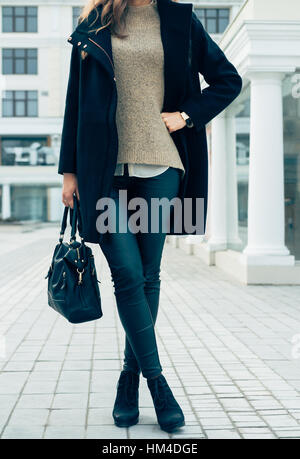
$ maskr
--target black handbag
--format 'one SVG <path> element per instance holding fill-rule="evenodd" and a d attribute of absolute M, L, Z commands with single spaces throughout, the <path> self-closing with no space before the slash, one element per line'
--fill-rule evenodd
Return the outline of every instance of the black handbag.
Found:
<path fill-rule="evenodd" d="M 102 318 L 101 299 L 94 259 L 91 248 L 85 245 L 84 239 L 81 235 L 82 229 L 82 221 L 78 201 L 75 195 L 73 196 L 74 208 L 65 207 L 61 225 L 59 241 L 55 248 L 51 264 L 45 278 L 48 279 L 48 305 L 66 318 L 70 323 L 80 323 Z M 71 237 L 69 243 L 63 242 L 69 210 L 70 210 Z M 76 241 L 77 225 L 81 242 Z"/>

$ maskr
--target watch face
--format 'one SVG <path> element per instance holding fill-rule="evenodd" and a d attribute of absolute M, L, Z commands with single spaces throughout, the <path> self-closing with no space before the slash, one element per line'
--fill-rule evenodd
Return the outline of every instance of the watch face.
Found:
<path fill-rule="evenodd" d="M 189 118 L 187 118 L 186 121 L 187 126 L 190 127 L 193 125 L 192 120 Z"/>

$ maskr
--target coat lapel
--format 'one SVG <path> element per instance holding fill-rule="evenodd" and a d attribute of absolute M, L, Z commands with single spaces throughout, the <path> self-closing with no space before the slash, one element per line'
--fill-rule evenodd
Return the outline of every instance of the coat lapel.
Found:
<path fill-rule="evenodd" d="M 188 65 L 191 20 L 193 5 L 191 4 L 178 3 L 171 0 L 157 0 L 157 5 L 161 23 L 161 38 L 164 51 L 164 79 L 165 85 L 163 111 L 171 111 L 175 110 L 185 97 L 186 78 Z M 75 30 L 70 36 L 68 40 L 74 45 L 87 52 L 93 57 L 98 60 L 111 77 L 115 79 L 111 39 L 111 34 L 109 28 L 105 28 L 97 33 L 90 31 L 101 26 L 100 18 L 102 5 L 99 5 L 89 16 L 88 20 L 78 25 Z"/>
<path fill-rule="evenodd" d="M 101 23 L 100 18 L 102 5 L 100 5 L 96 8 L 94 8 L 87 19 L 79 24 L 77 26 L 71 35 L 69 36 L 68 41 L 75 46 L 86 52 L 100 63 L 108 73 L 113 80 L 114 77 L 114 71 L 112 51 L 111 40 L 111 36 L 109 28 L 104 28 L 97 33 L 93 30 L 101 27 Z"/>

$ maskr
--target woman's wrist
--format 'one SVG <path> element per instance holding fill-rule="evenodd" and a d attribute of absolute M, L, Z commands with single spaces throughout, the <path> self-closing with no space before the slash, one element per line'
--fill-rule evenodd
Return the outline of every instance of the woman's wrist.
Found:
<path fill-rule="evenodd" d="M 73 180 L 71 181 L 77 180 L 77 178 L 76 174 L 72 173 L 65 173 L 63 174 L 65 179 L 68 180 Z"/>

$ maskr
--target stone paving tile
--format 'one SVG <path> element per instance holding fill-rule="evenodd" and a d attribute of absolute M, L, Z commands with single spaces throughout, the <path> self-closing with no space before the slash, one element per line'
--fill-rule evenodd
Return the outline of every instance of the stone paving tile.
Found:
<path fill-rule="evenodd" d="M 238 439 L 242 438 L 240 434 L 236 431 L 234 429 L 228 430 L 208 430 L 208 428 L 205 432 L 208 439 Z"/>
<path fill-rule="evenodd" d="M 8 426 L 13 427 L 19 427 L 31 425 L 33 426 L 38 425 L 45 425 L 49 412 L 49 410 L 41 408 L 15 408 L 8 422 Z"/>
<path fill-rule="evenodd" d="M 51 394 L 22 394 L 17 403 L 16 408 L 17 409 L 34 409 L 34 408 L 38 409 L 43 408 L 50 409 L 52 402 L 53 395 Z"/>
<path fill-rule="evenodd" d="M 87 427 L 86 436 L 85 438 L 90 439 L 127 439 L 128 437 L 128 429 L 124 429 L 118 428 L 117 427 L 113 428 L 110 426 L 103 425 L 105 426 L 89 426 Z"/>
<path fill-rule="evenodd" d="M 52 409 L 47 423 L 50 426 L 84 426 L 86 422 L 87 409 L 71 409 Z"/>
<path fill-rule="evenodd" d="M 31 371 L 33 368 L 35 362 L 33 361 L 10 361 L 6 366 L 6 370 L 9 371 Z"/>
<path fill-rule="evenodd" d="M 53 393 L 54 390 L 56 385 L 56 381 L 54 380 L 47 380 L 45 381 L 30 381 L 26 383 L 23 393 L 26 394 L 46 394 Z"/>
<path fill-rule="evenodd" d="M 186 426 L 171 434 L 162 431 L 157 424 L 151 397 L 145 380 L 141 377 L 140 392 L 140 423 L 128 429 L 120 429 L 115 426 L 111 415 L 119 373 L 122 367 L 123 349 L 125 336 L 118 317 L 108 266 L 98 247 L 93 244 L 101 290 L 104 316 L 101 320 L 73 326 L 47 306 L 45 275 L 48 269 L 52 251 L 57 240 L 56 228 L 47 226 L 31 233 L 7 234 L 0 242 L 0 261 L 6 268 L 0 280 L 0 333 L 6 337 L 6 357 L 0 359 L 0 438 L 7 438 L 175 438 L 243 439 L 300 438 L 300 369 L 298 360 L 292 358 L 292 337 L 300 332 L 300 287 L 284 286 L 244 286 L 231 279 L 215 267 L 207 267 L 200 260 L 166 244 L 162 264 L 161 305 L 156 327 L 157 339 L 164 373 L 185 414 Z M 29 256 L 31 261 L 30 266 L 25 261 Z"/>
<path fill-rule="evenodd" d="M 155 439 L 164 439 L 162 438 L 168 439 L 171 437 L 168 433 L 161 430 L 158 425 L 143 425 L 139 424 L 129 428 L 129 438 L 132 439 L 146 439 L 150 438 Z"/>
<path fill-rule="evenodd" d="M 270 433 L 246 433 L 244 434 L 243 434 L 242 438 L 245 439 L 251 440 L 252 439 L 259 440 L 257 439 L 264 440 L 275 439 L 277 438 L 274 434 Z"/>
<path fill-rule="evenodd" d="M 299 426 L 299 429 L 300 428 L 299 424 L 296 419 L 295 420 L 292 416 L 279 414 L 275 414 L 271 416 L 262 415 L 263 418 L 269 426 L 276 428 L 287 427 L 294 427 Z"/>
<path fill-rule="evenodd" d="M 89 360 L 68 360 L 66 359 L 63 363 L 63 370 L 90 370 L 91 366 L 91 361 Z M 95 367 L 95 363 L 94 361 L 94 365 Z"/>
<path fill-rule="evenodd" d="M 90 408 L 89 411 L 88 421 L 88 425 L 113 425 L 114 423 L 112 416 L 112 408 L 110 407 L 107 407 L 103 408 Z"/>
<path fill-rule="evenodd" d="M 0 393 L 1 395 L 6 394 L 18 394 L 21 390 L 27 379 L 29 374 L 28 372 L 2 372 L 0 375 Z"/>
<path fill-rule="evenodd" d="M 103 393 L 99 392 L 95 393 L 95 392 L 90 393 L 89 406 L 91 408 L 98 408 L 111 407 L 112 410 L 115 398 L 115 394 L 112 390 L 111 392 L 104 395 Z"/>
<path fill-rule="evenodd" d="M 54 396 L 52 403 L 52 408 L 55 409 L 71 409 L 78 408 L 82 409 L 87 407 L 88 399 L 88 394 L 81 394 L 83 393 L 77 394 L 78 393 L 72 394 L 66 394 L 56 393 Z"/>
<path fill-rule="evenodd" d="M 46 430 L 44 434 L 43 438 L 48 439 L 84 439 L 86 434 L 85 429 L 86 428 L 74 425 L 70 425 L 72 426 L 47 426 Z"/>
<path fill-rule="evenodd" d="M 57 382 L 59 375 L 59 371 L 37 371 L 35 368 L 30 374 L 27 381 L 30 382 L 34 382 L 53 381 Z"/>
<path fill-rule="evenodd" d="M 289 412 L 293 417 L 299 421 L 300 419 L 300 410 L 289 410 Z"/>
<path fill-rule="evenodd" d="M 296 430 L 284 430 L 276 429 L 276 435 L 281 439 L 300 439 L 300 429 Z"/>
<path fill-rule="evenodd" d="M 42 426 L 23 425 L 21 426 L 11 426 L 6 427 L 2 435 L 1 436 L 2 439 L 42 439 L 43 437 L 44 431 L 44 427 Z"/>

